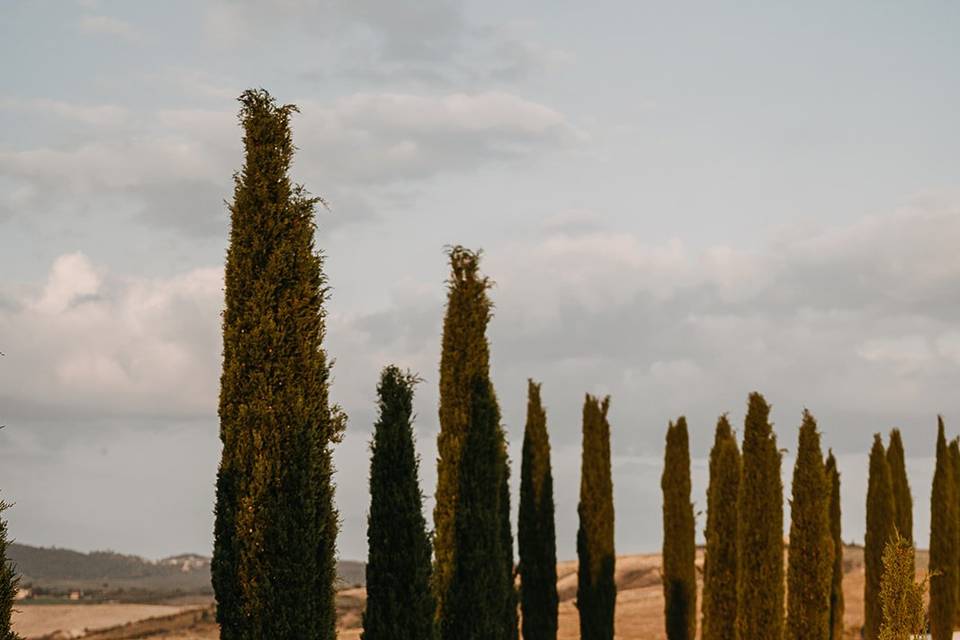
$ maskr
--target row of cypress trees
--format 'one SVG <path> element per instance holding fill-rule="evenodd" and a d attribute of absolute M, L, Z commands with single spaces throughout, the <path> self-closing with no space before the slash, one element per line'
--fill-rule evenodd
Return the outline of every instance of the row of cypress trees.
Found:
<path fill-rule="evenodd" d="M 212 578 L 224 640 L 335 638 L 334 579 L 338 519 L 333 500 L 331 447 L 342 435 L 345 419 L 329 398 L 330 366 L 324 350 L 326 285 L 322 256 L 314 247 L 314 209 L 321 202 L 287 177 L 294 150 L 290 126 L 294 105 L 280 105 L 264 90 L 249 90 L 240 97 L 245 154 L 243 169 L 236 175 L 225 276 L 224 342 L 219 413 L 222 454 L 217 476 Z M 519 600 L 525 638 L 556 638 L 556 560 L 549 444 L 539 386 L 530 381 L 522 465 L 518 568 L 514 568 L 506 437 L 490 375 L 486 328 L 491 315 L 490 282 L 479 273 L 480 254 L 455 246 L 449 253 L 451 267 L 441 361 L 437 483 L 432 550 L 424 519 L 412 438 L 412 401 L 415 378 L 391 366 L 384 370 L 379 385 L 380 414 L 371 448 L 370 605 L 364 619 L 365 637 L 517 638 Z M 756 392 L 749 397 L 741 454 L 726 416 L 719 419 L 711 455 L 703 615 L 704 639 L 773 637 L 836 638 L 842 628 L 839 477 L 832 454 L 824 464 L 816 424 L 809 412 L 803 416 L 793 483 L 791 539 L 795 552 L 787 575 L 789 596 L 784 624 L 781 457 L 765 400 Z M 577 602 L 583 639 L 612 639 L 616 591 L 608 398 L 586 397 L 583 408 L 582 466 L 577 543 L 580 565 Z M 694 519 L 690 493 L 687 422 L 682 417 L 668 427 L 664 477 L 664 584 L 669 638 L 693 638 L 696 622 Z M 932 498 L 931 555 L 931 628 L 935 640 L 948 637 L 960 606 L 960 441 L 947 442 L 940 421 Z M 894 430 L 887 450 L 878 436 L 871 452 L 867 504 L 865 637 L 877 638 L 882 549 L 895 530 L 911 537 L 912 509 L 900 433 Z M 520 594 L 514 587 L 516 572 L 521 576 Z"/>
<path fill-rule="evenodd" d="M 786 577 L 786 618 L 784 614 L 783 497 L 780 477 L 781 455 L 769 417 L 770 407 L 758 392 L 749 396 L 741 454 L 727 416 L 719 417 L 710 456 L 702 617 L 703 640 L 728 640 L 767 637 L 795 640 L 829 640 L 842 637 L 842 545 L 840 534 L 839 476 L 832 453 L 824 461 L 816 421 L 807 410 L 803 413 L 792 485 L 789 568 Z M 694 640 L 696 633 L 695 517 L 691 497 L 689 442 L 686 419 L 682 417 L 668 425 L 662 481 L 663 499 L 663 580 L 666 634 L 670 640 Z"/>
<path fill-rule="evenodd" d="M 371 444 L 370 507 L 368 522 L 367 608 L 363 620 L 364 640 L 465 640 L 516 639 L 518 635 L 518 599 L 523 620 L 523 637 L 527 640 L 556 640 L 558 607 L 553 486 L 546 416 L 537 382 L 528 381 L 528 408 L 523 444 L 518 530 L 520 591 L 516 592 L 510 513 L 506 438 L 489 374 L 489 348 L 485 333 L 490 316 L 489 281 L 479 273 L 480 254 L 458 246 L 449 251 L 451 268 L 440 371 L 440 420 L 438 478 L 434 519 L 433 552 L 424 519 L 413 436 L 412 405 L 415 376 L 391 366 L 383 370 L 378 388 L 379 415 Z M 614 589 L 613 510 L 607 399 L 586 396 L 583 418 L 583 468 L 578 545 L 581 567 L 578 594 L 582 638 L 613 640 Z"/>

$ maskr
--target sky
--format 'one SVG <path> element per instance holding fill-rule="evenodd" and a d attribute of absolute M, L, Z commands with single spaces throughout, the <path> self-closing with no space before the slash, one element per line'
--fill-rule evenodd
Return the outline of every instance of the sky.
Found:
<path fill-rule="evenodd" d="M 661 543 L 660 478 L 666 424 L 682 414 L 690 424 L 698 536 L 705 525 L 706 462 L 718 414 L 742 428 L 748 392 L 760 390 L 772 404 L 787 493 L 802 410 L 810 408 L 841 465 L 844 539 L 862 542 L 868 449 L 874 433 L 902 429 L 916 510 L 915 536 L 926 545 L 936 417 L 941 412 L 951 433 L 960 433 L 960 79 L 960 5 L 941 2 L 757 3 L 323 0 L 5 1 L 0 17 L 0 368 L 0 497 L 16 505 L 4 514 L 19 542 L 84 550 L 108 549 L 155 558 L 183 552 L 211 553 L 214 479 L 220 451 L 217 414 L 223 267 L 233 175 L 243 160 L 236 99 L 245 88 L 265 87 L 282 103 L 296 103 L 294 179 L 331 204 L 317 213 L 317 239 L 331 286 L 326 347 L 334 361 L 332 397 L 350 416 L 346 436 L 335 452 L 341 558 L 364 558 L 368 455 L 379 370 L 390 362 L 419 373 L 416 432 L 427 514 L 435 487 L 438 364 L 449 244 L 481 249 L 496 311 L 489 328 L 493 377 L 510 443 L 517 484 L 528 377 L 542 382 L 552 445 L 559 556 L 574 558 L 583 394 L 610 394 L 617 549 L 621 554 L 657 550 Z"/>

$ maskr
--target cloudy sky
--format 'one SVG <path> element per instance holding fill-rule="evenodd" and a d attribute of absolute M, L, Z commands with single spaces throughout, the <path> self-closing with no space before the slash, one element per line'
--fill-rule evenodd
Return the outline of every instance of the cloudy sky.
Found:
<path fill-rule="evenodd" d="M 611 394 L 618 552 L 659 548 L 661 445 L 668 420 L 686 413 L 692 429 L 695 503 L 703 509 L 707 456 L 716 417 L 725 411 L 740 425 L 750 390 L 766 393 L 785 454 L 787 486 L 802 408 L 811 408 L 842 465 L 845 539 L 862 540 L 867 450 L 873 433 L 898 426 L 905 432 L 919 540 L 926 540 L 936 413 L 960 432 L 960 81 L 960 5 L 936 2 L 771 3 L 750 9 L 706 3 L 419 0 L 127 1 L 8 0 L 0 12 L 0 315 L 0 477 L 12 534 L 22 542 L 90 550 L 107 548 L 150 556 L 211 551 L 213 486 L 219 451 L 216 411 L 220 357 L 219 316 L 232 174 L 242 163 L 235 99 L 245 87 L 267 87 L 280 101 L 297 103 L 295 178 L 332 204 L 317 217 L 330 284 L 328 352 L 335 358 L 333 396 L 350 415 L 347 437 L 336 452 L 342 557 L 364 557 L 368 444 L 378 370 L 390 362 L 420 372 L 417 430 L 427 508 L 432 510 L 440 326 L 444 307 L 445 245 L 482 248 L 497 311 L 490 327 L 493 374 L 516 461 L 522 435 L 527 377 L 543 381 L 554 454 L 560 556 L 575 555 L 580 406 L 585 392 Z"/>

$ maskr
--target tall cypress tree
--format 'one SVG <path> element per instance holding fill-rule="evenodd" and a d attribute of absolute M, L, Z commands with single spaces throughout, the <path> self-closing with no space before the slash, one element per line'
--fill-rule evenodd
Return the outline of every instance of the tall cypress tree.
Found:
<path fill-rule="evenodd" d="M 737 639 L 752 640 L 759 638 L 780 638 L 783 631 L 784 576 L 783 557 L 783 490 L 780 471 L 781 456 L 769 417 L 770 408 L 760 393 L 750 393 L 745 421 L 742 454 L 742 470 L 737 503 L 738 518 Z"/>
<path fill-rule="evenodd" d="M 523 443 L 518 526 L 518 541 L 520 560 L 522 629 L 524 640 L 556 640 L 558 625 L 558 606 L 554 501 L 549 439 L 545 412 L 541 402 L 540 385 L 530 380 L 528 384 L 527 416 Z"/>
<path fill-rule="evenodd" d="M 907 542 L 912 543 L 913 539 L 913 518 L 912 514 L 913 506 L 911 492 L 905 466 L 905 454 L 900 431 L 894 428 L 889 435 L 889 444 L 887 450 L 887 459 L 890 469 L 895 511 L 895 524 L 900 534 Z"/>
<path fill-rule="evenodd" d="M 416 377 L 393 366 L 383 369 L 378 387 L 379 417 L 375 425 L 371 449 L 370 484 L 371 503 L 368 518 L 368 563 L 366 567 L 367 604 L 363 617 L 362 640 L 434 640 L 434 608 L 431 587 L 431 547 L 422 510 L 422 498 L 418 478 L 418 465 L 413 436 L 413 394 Z"/>
<path fill-rule="evenodd" d="M 614 633 L 614 618 L 616 601 L 614 531 L 614 512 L 611 467 L 610 428 L 607 419 L 609 396 L 601 400 L 587 394 L 583 410 L 583 434 L 580 496 L 578 508 L 579 526 L 577 535 L 578 567 L 578 588 L 576 605 L 579 612 L 580 632 L 582 640 L 612 640 Z"/>
<path fill-rule="evenodd" d="M 886 545 L 892 538 L 895 530 L 895 513 L 890 470 L 880 434 L 876 434 L 869 458 L 869 474 L 866 507 L 866 523 L 864 553 L 865 577 L 864 604 L 865 614 L 864 637 L 868 640 L 877 640 L 882 620 L 882 607 L 880 599 L 880 589 L 883 570 L 883 552 Z"/>
<path fill-rule="evenodd" d="M 446 639 L 487 640 L 503 638 L 504 566 L 501 560 L 504 554 L 500 527 L 501 497 L 498 487 L 500 477 L 501 441 L 499 430 L 499 416 L 489 380 L 477 374 L 471 386 L 469 414 L 470 426 L 463 441 L 459 474 L 458 502 L 455 520 L 454 540 L 455 550 L 450 580 L 445 597 L 444 613 L 440 621 L 440 636 Z"/>
<path fill-rule="evenodd" d="M 500 414 L 489 373 L 489 348 L 485 333 L 492 309 L 488 294 L 490 281 L 479 273 L 480 254 L 456 245 L 449 253 L 451 267 L 446 315 L 444 321 L 440 370 L 440 432 L 438 438 L 438 474 L 434 515 L 434 585 L 439 630 L 442 638 L 450 640 L 472 637 L 513 639 L 516 635 L 516 599 L 513 583 L 512 533 L 509 522 L 509 475 L 505 433 L 500 423 Z M 484 562 L 495 568 L 499 579 L 495 586 L 488 585 L 482 600 L 469 608 L 459 590 L 469 589 L 467 574 L 456 574 L 475 561 L 473 557 L 457 558 L 461 548 L 469 550 L 468 555 L 486 548 Z M 470 445 L 482 448 L 488 445 L 486 430 L 492 422 L 494 426 L 497 456 L 493 459 L 471 452 Z M 467 615 L 486 620 L 474 623 L 466 619 Z M 447 602 L 456 602 L 458 608 L 448 608 Z M 463 471 L 465 461 L 469 463 L 469 474 Z M 473 521 L 476 526 L 464 527 L 466 521 Z M 460 495 L 465 486 L 470 489 L 464 497 Z M 496 545 L 490 546 L 490 536 L 496 539 Z M 493 465 L 488 470 L 480 464 Z M 479 434 L 470 435 L 476 427 Z M 470 520 L 482 514 L 482 519 Z"/>
<path fill-rule="evenodd" d="M 212 580 L 217 601 L 217 614 L 223 640 L 255 638 L 328 639 L 335 638 L 335 543 L 339 521 L 333 504 L 331 445 L 340 438 L 344 424 L 342 414 L 328 403 L 329 368 L 323 348 L 326 281 L 322 271 L 322 259 L 314 247 L 314 211 L 317 200 L 287 178 L 294 149 L 290 127 L 294 105 L 279 106 L 265 90 L 249 90 L 240 97 L 240 121 L 244 130 L 245 162 L 236 177 L 225 276 L 225 310 L 223 316 L 223 364 L 219 410 L 222 453 L 218 476 Z"/>
<path fill-rule="evenodd" d="M 662 577 L 665 605 L 665 624 L 667 639 L 672 640 L 693 640 L 696 634 L 696 606 L 697 592 L 695 558 L 696 553 L 695 536 L 695 524 L 691 494 L 689 439 L 685 417 L 681 416 L 676 423 L 671 422 L 667 429 L 664 468 L 661 481 L 663 496 L 663 522 Z"/>
<path fill-rule="evenodd" d="M 733 640 L 736 636 L 737 580 L 737 498 L 740 476 L 740 455 L 737 442 L 727 418 L 724 414 L 719 418 L 716 428 L 714 444 L 710 454 L 707 503 L 706 548 L 704 567 L 702 634 L 703 640 Z"/>
<path fill-rule="evenodd" d="M 948 640 L 952 637 L 956 603 L 956 571 L 958 555 L 957 538 L 957 497 L 955 487 L 955 472 L 952 457 L 945 437 L 943 420 L 938 416 L 938 431 L 936 447 L 936 462 L 931 493 L 931 519 L 929 561 L 930 578 L 930 604 L 929 608 L 930 630 L 933 640 Z"/>
<path fill-rule="evenodd" d="M 19 588 L 19 577 L 14 566 L 8 558 L 7 522 L 1 515 L 11 506 L 7 503 L 0 501 L 0 640 L 20 640 L 20 636 L 12 630 L 12 616 L 15 599 Z"/>
<path fill-rule="evenodd" d="M 830 603 L 830 640 L 841 640 L 844 635 L 844 613 L 845 605 L 842 585 L 843 577 L 843 554 L 844 550 L 841 527 L 840 478 L 836 460 L 831 449 L 826 462 L 826 472 L 830 482 L 830 526 L 834 549 Z"/>
<path fill-rule="evenodd" d="M 817 425 L 812 415 L 805 409 L 800 429 L 796 463 L 793 473 L 787 595 L 787 638 L 791 640 L 830 640 L 830 602 L 833 567 L 834 541 L 831 534 L 830 501 L 831 484 L 824 466 Z"/>

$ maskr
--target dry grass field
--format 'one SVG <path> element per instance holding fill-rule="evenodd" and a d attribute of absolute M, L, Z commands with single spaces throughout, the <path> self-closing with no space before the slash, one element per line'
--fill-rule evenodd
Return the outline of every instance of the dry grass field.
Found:
<path fill-rule="evenodd" d="M 185 607 L 158 605 L 123 604 L 56 604 L 18 605 L 14 618 L 14 630 L 27 639 L 40 637 L 55 631 L 60 631 L 65 637 L 80 637 L 88 630 L 117 626 L 150 618 L 168 616 L 182 612 Z"/>
<path fill-rule="evenodd" d="M 141 605 L 79 605 L 25 605 L 15 617 L 15 628 L 27 639 L 63 640 L 80 637 L 90 640 L 131 640 L 148 637 L 166 640 L 216 640 L 218 636 L 210 607 L 193 608 Z M 621 640 L 665 640 L 662 621 L 663 600 L 660 582 L 660 554 L 621 556 L 617 561 L 616 579 L 618 586 L 616 621 L 616 639 Z M 862 548 L 848 547 L 845 553 L 845 572 L 844 589 L 847 606 L 845 619 L 849 638 L 858 637 L 857 629 L 862 618 L 864 577 Z M 562 562 L 558 567 L 558 588 L 561 599 L 559 639 L 572 640 L 579 638 L 577 612 L 573 602 L 576 590 L 576 562 Z M 340 635 L 341 640 L 358 640 L 365 597 L 364 589 L 356 588 L 339 592 Z M 926 567 L 927 555 L 921 550 L 917 560 L 918 567 Z M 702 562 L 702 551 L 698 556 L 698 564 Z"/>

